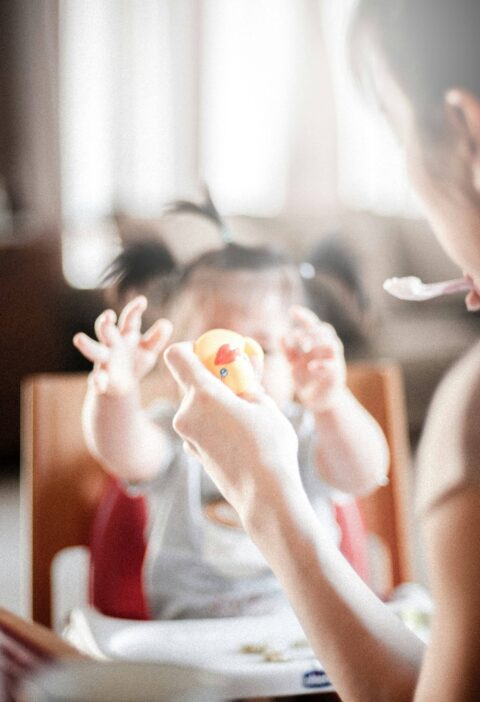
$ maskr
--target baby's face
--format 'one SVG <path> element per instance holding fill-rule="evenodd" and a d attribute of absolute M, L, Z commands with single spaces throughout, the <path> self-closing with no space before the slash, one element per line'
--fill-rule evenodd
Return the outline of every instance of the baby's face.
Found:
<path fill-rule="evenodd" d="M 261 344 L 265 354 L 262 382 L 266 390 L 281 408 L 293 397 L 293 384 L 289 365 L 282 351 L 281 340 L 289 329 L 288 303 L 276 288 L 259 290 L 257 284 L 255 292 L 251 295 L 239 294 L 245 291 L 235 284 L 234 276 L 230 276 L 230 284 L 221 291 L 217 288 L 202 291 L 193 289 L 185 291 L 182 302 L 178 309 L 179 317 L 177 330 L 184 338 L 195 339 L 208 330 L 216 328 L 225 328 L 253 338 Z"/>

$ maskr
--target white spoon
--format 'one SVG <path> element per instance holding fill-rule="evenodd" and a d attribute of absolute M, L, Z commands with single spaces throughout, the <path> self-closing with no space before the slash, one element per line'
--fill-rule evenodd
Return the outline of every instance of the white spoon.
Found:
<path fill-rule="evenodd" d="M 383 287 L 388 293 L 402 300 L 415 301 L 425 301 L 439 296 L 461 292 L 465 292 L 471 290 L 473 286 L 472 282 L 466 278 L 457 279 L 428 284 L 422 282 L 420 278 L 413 276 L 409 276 L 400 278 L 396 277 L 385 280 Z"/>

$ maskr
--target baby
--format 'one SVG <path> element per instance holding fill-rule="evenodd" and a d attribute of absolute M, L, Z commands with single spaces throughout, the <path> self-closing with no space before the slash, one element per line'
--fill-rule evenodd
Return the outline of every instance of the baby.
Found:
<path fill-rule="evenodd" d="M 168 319 L 159 319 L 142 335 L 141 322 L 148 300 L 139 294 L 127 303 L 117 320 L 113 310 L 106 310 L 95 322 L 97 341 L 80 332 L 73 340 L 76 346 L 93 364 L 82 418 L 88 446 L 108 471 L 122 479 L 130 490 L 143 491 L 150 497 L 151 521 L 145 565 L 145 587 L 151 615 L 159 619 L 215 617 L 270 613 L 286 605 L 281 590 L 263 557 L 241 528 L 236 515 L 199 464 L 184 448 L 171 426 L 179 396 L 159 363 L 159 401 L 146 412 L 141 408 L 139 388 L 142 378 L 154 368 L 174 329 L 176 339 L 194 339 L 211 328 L 227 328 L 258 340 L 265 352 L 262 383 L 292 423 L 298 436 L 299 465 L 305 488 L 326 532 L 337 542 L 339 537 L 334 516 L 334 503 L 348 495 L 365 495 L 384 482 L 388 464 L 388 451 L 381 429 L 347 389 L 343 348 L 334 330 L 300 304 L 303 300 L 302 282 L 295 267 L 284 255 L 265 247 L 250 248 L 230 243 L 220 249 L 208 251 L 171 276 Z"/>

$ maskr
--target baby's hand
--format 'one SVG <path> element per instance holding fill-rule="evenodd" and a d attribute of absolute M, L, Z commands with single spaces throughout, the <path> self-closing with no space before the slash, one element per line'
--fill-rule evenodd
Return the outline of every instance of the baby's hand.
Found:
<path fill-rule="evenodd" d="M 168 320 L 161 319 L 154 323 L 150 329 L 142 335 L 141 326 L 142 315 L 148 305 L 145 296 L 138 296 L 126 305 L 121 313 L 117 324 L 116 316 L 113 310 L 105 310 L 95 321 L 95 330 L 98 342 L 84 333 L 77 333 L 72 341 L 77 349 L 94 364 L 90 379 L 97 393 L 115 396 L 122 396 L 132 391 L 137 385 L 138 381 L 148 373 L 155 365 L 158 357 L 171 336 L 172 326 Z"/>
<path fill-rule="evenodd" d="M 346 366 L 342 344 L 333 327 L 327 323 L 321 322 L 313 312 L 301 306 L 293 306 L 290 312 L 293 324 L 292 332 L 283 339 L 283 349 L 290 363 L 297 397 L 304 406 L 315 414 L 330 409 L 346 387 Z"/>

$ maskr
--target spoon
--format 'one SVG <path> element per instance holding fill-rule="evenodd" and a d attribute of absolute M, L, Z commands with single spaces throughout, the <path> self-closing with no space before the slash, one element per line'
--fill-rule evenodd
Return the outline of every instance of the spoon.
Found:
<path fill-rule="evenodd" d="M 411 301 L 425 301 L 439 296 L 461 292 L 465 292 L 473 289 L 473 283 L 467 278 L 456 279 L 440 282 L 428 284 L 424 283 L 420 278 L 413 276 L 395 277 L 385 280 L 383 287 L 385 291 L 399 299 Z"/>

